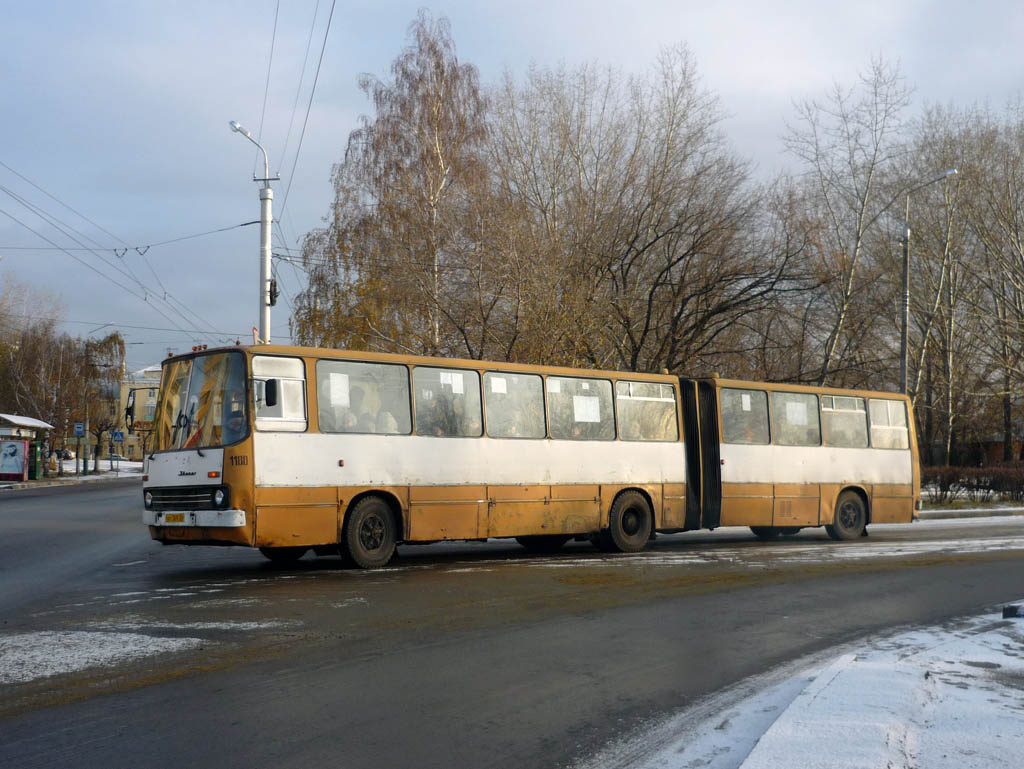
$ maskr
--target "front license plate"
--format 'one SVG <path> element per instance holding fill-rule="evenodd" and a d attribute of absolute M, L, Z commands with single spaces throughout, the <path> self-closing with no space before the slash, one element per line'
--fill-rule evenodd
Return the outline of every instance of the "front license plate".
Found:
<path fill-rule="evenodd" d="M 185 513 L 167 513 L 164 517 L 165 523 L 185 523 Z"/>

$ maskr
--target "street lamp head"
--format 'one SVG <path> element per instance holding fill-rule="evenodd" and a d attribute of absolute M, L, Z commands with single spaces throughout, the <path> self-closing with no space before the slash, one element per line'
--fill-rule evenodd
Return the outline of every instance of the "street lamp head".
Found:
<path fill-rule="evenodd" d="M 251 133 L 236 121 L 230 121 L 229 125 L 232 131 L 240 133 L 248 138 L 251 138 Z"/>

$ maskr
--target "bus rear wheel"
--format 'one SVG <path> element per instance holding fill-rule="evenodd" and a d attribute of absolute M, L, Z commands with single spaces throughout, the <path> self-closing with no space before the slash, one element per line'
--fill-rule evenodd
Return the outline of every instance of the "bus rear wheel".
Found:
<path fill-rule="evenodd" d="M 653 518 L 650 506 L 643 495 L 635 491 L 626 491 L 618 496 L 612 506 L 610 513 L 608 535 L 615 549 L 621 552 L 638 552 L 644 549 L 649 539 L 653 526 Z"/>
<path fill-rule="evenodd" d="M 288 564 L 293 563 L 302 558 L 309 549 L 305 547 L 261 547 L 260 551 L 267 559 L 276 564 Z"/>
<path fill-rule="evenodd" d="M 396 545 L 395 522 L 391 508 L 385 500 L 376 496 L 369 496 L 357 503 L 347 516 L 344 534 L 344 544 L 348 555 L 355 564 L 364 569 L 384 567 L 394 555 Z"/>
<path fill-rule="evenodd" d="M 867 514 L 864 502 L 858 494 L 852 491 L 843 491 L 837 499 L 834 522 L 825 527 L 827 532 L 832 539 L 840 541 L 845 541 L 859 538 L 864 532 L 867 520 Z"/>
<path fill-rule="evenodd" d="M 560 551 L 564 545 L 571 537 L 571 535 L 559 535 L 539 535 L 521 536 L 515 538 L 518 543 L 530 553 L 545 554 L 554 553 Z"/>

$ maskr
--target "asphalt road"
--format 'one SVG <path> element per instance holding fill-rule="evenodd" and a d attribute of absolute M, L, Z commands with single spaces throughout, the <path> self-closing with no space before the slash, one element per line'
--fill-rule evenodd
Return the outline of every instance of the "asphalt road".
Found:
<path fill-rule="evenodd" d="M 139 488 L 106 486 L 0 496 L 0 638 L 55 631 L 192 640 L 192 648 L 0 687 L 0 767 L 342 766 L 347 767 L 551 767 L 583 763 L 594 750 L 737 680 L 805 654 L 899 626 L 934 622 L 1024 597 L 1024 517 L 980 524 L 969 520 L 871 529 L 871 536 L 854 543 L 833 543 L 819 530 L 764 545 L 741 529 L 661 537 L 645 554 L 613 557 L 576 543 L 560 556 L 534 558 L 508 542 L 404 548 L 394 567 L 377 572 L 345 571 L 336 559 L 309 557 L 290 569 L 272 567 L 256 552 L 241 549 L 160 547 L 139 523 Z"/>

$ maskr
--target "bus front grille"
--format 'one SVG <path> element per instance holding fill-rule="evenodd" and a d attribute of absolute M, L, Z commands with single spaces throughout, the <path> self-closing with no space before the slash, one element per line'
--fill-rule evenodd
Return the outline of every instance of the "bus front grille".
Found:
<path fill-rule="evenodd" d="M 210 509 L 216 507 L 212 496 L 219 486 L 206 486 L 204 487 L 187 487 L 155 488 L 147 489 L 152 495 L 151 510 L 189 510 Z"/>

